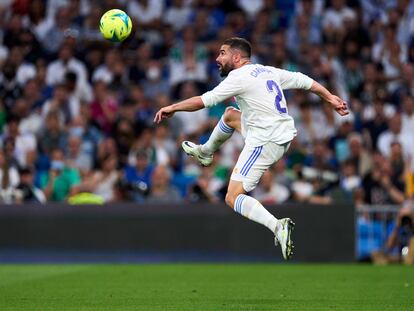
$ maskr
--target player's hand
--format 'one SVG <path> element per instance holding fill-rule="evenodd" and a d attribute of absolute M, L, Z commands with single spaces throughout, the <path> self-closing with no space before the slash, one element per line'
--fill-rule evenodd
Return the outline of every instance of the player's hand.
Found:
<path fill-rule="evenodd" d="M 328 102 L 332 105 L 335 110 L 339 115 L 344 116 L 349 114 L 349 111 L 346 102 L 337 96 L 336 95 L 332 95 L 329 99 Z"/>
<path fill-rule="evenodd" d="M 163 120 L 169 118 L 173 116 L 174 112 L 175 112 L 171 106 L 167 106 L 162 108 L 156 113 L 156 114 L 154 118 L 154 122 L 158 124 L 159 123 Z"/>

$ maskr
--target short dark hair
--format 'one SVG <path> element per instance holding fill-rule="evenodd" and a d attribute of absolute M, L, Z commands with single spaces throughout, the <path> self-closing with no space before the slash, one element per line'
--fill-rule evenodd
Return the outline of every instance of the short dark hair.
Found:
<path fill-rule="evenodd" d="M 243 38 L 237 37 L 227 38 L 223 43 L 223 45 L 229 45 L 231 49 L 232 48 L 238 49 L 241 51 L 246 53 L 249 58 L 251 57 L 251 45 L 249 41 Z"/>

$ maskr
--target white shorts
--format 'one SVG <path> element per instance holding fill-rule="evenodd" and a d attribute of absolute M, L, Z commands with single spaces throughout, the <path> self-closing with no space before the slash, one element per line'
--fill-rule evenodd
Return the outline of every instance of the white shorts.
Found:
<path fill-rule="evenodd" d="M 290 142 L 280 145 L 273 142 L 269 142 L 264 145 L 257 147 L 253 147 L 245 145 L 232 172 L 230 179 L 233 180 L 242 182 L 244 190 L 247 192 L 254 190 L 263 174 L 269 167 L 282 158 L 290 146 Z"/>

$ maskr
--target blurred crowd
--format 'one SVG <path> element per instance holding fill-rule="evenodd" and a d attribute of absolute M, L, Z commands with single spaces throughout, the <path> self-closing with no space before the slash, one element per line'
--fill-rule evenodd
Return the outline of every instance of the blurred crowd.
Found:
<path fill-rule="evenodd" d="M 353 114 L 342 119 L 315 96 L 302 91 L 287 91 L 288 108 L 296 123 L 298 134 L 286 156 L 264 175 L 254 195 L 264 203 L 307 202 L 322 204 L 349 202 L 360 204 L 400 204 L 414 195 L 414 2 L 409 0 L 152 0 L 0 0 L 0 199 L 3 203 L 26 202 L 138 202 L 219 202 L 223 200 L 230 172 L 243 146 L 243 139 L 237 133 L 216 153 L 212 167 L 203 168 L 182 152 L 180 145 L 183 139 L 204 143 L 226 107 L 226 103 L 192 113 L 178 113 L 167 122 L 154 126 L 152 117 L 159 108 L 211 89 L 220 82 L 215 59 L 222 40 L 232 36 L 241 36 L 252 42 L 254 62 L 302 72 L 319 81 L 348 102 Z M 125 42 L 114 44 L 103 40 L 98 27 L 101 14 L 112 8 L 124 9 L 133 20 L 133 32 Z"/>

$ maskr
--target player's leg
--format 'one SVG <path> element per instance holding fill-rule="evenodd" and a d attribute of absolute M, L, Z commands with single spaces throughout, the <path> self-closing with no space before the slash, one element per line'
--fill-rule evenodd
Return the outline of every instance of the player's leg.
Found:
<path fill-rule="evenodd" d="M 211 164 L 213 159 L 213 155 L 216 150 L 218 150 L 221 145 L 233 134 L 234 130 L 241 131 L 241 112 L 233 107 L 228 107 L 220 120 L 217 124 L 213 131 L 208 140 L 205 144 L 201 145 L 194 144 L 193 142 L 187 141 L 183 141 L 182 146 L 183 150 L 189 155 L 194 156 L 203 166 L 207 166 Z"/>
<path fill-rule="evenodd" d="M 291 238 L 291 232 L 295 224 L 288 218 L 279 220 L 275 217 L 256 199 L 245 194 L 254 189 L 264 172 L 275 162 L 280 159 L 287 150 L 289 145 L 278 145 L 273 143 L 269 143 L 263 146 L 253 148 L 246 145 L 241 153 L 233 171 L 226 196 L 226 203 L 238 213 L 247 218 L 265 226 L 275 235 L 275 243 L 281 245 L 284 258 L 289 259 L 292 255 L 293 244 Z"/>
<path fill-rule="evenodd" d="M 234 131 L 235 130 L 241 132 L 241 112 L 233 107 L 228 107 L 220 120 L 214 129 L 207 142 L 201 146 L 201 152 L 208 154 L 214 154 L 227 139 L 230 138 Z"/>
<path fill-rule="evenodd" d="M 278 219 L 268 212 L 264 207 L 259 201 L 252 197 L 247 195 L 242 182 L 234 180 L 230 180 L 225 200 L 226 200 L 226 204 L 233 208 L 236 212 L 249 219 L 261 224 L 265 226 L 273 233 L 275 233 L 279 224 L 278 223 Z"/>

